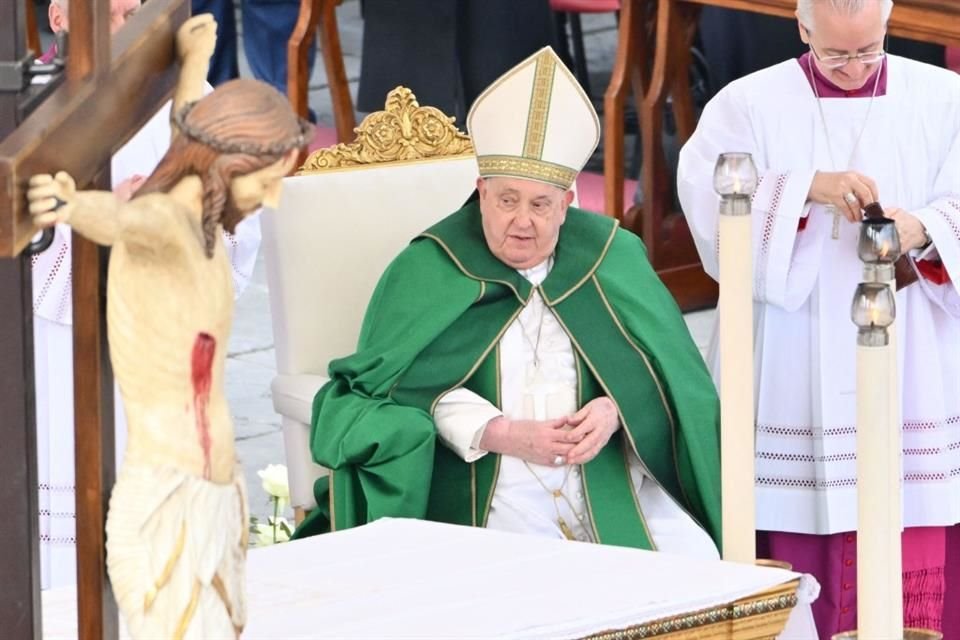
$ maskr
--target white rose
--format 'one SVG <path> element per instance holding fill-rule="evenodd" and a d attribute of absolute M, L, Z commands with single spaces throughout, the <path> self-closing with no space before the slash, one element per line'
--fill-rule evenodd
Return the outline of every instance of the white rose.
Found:
<path fill-rule="evenodd" d="M 264 523 L 258 523 L 253 526 L 255 531 L 253 536 L 254 544 L 258 547 L 267 546 L 273 544 L 273 528 L 271 525 Z"/>
<path fill-rule="evenodd" d="M 288 482 L 287 469 L 285 465 L 280 465 L 270 464 L 265 468 L 256 472 L 262 481 L 262 488 L 270 495 L 280 499 L 282 504 L 289 501 L 289 487 Z"/>
<path fill-rule="evenodd" d="M 294 528 L 293 524 L 284 517 L 280 516 L 274 520 L 273 516 L 268 519 L 271 525 L 276 524 L 276 543 L 286 542 L 290 540 L 290 534 L 293 532 Z"/>
<path fill-rule="evenodd" d="M 275 521 L 273 517 L 269 517 L 267 523 L 256 523 L 253 528 L 255 529 L 254 536 L 254 542 L 257 547 L 268 546 L 275 543 L 286 542 L 290 540 L 290 533 L 294 527 L 285 517 L 278 517 Z"/>

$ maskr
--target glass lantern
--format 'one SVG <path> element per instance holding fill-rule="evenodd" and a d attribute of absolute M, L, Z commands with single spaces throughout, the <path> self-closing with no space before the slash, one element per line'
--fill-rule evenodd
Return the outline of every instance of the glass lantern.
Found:
<path fill-rule="evenodd" d="M 733 152 L 723 153 L 718 157 L 714 173 L 714 189 L 722 197 L 721 214 L 730 215 L 750 215 L 750 199 L 756 189 L 758 182 L 758 173 L 750 153 Z"/>
<path fill-rule="evenodd" d="M 863 282 L 858 285 L 854 295 L 851 307 L 851 318 L 858 328 L 858 344 L 862 346 L 886 346 L 889 341 L 888 327 L 895 321 L 895 300 L 893 292 L 886 283 L 876 282 Z"/>

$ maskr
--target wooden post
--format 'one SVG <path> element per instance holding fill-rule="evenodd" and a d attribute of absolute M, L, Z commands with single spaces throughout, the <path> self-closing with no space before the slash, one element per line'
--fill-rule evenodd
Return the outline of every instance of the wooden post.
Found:
<path fill-rule="evenodd" d="M 3 410 L 0 419 L 0 466 L 3 470 L 4 481 L 0 483 L 0 502 L 7 525 L 0 528 L 0 547 L 4 556 L 0 566 L 0 626 L 5 637 L 28 640 L 41 638 L 38 510 L 35 414 L 33 380 L 33 358 L 31 265 L 28 257 L 0 259 L 0 338 L 0 406 Z"/>
<path fill-rule="evenodd" d="M 288 62 L 287 81 L 288 96 L 295 113 L 305 118 L 308 113 L 309 76 L 308 55 L 309 48 L 314 45 L 314 40 L 319 23 L 322 56 L 332 101 L 338 142 L 345 143 L 353 141 L 356 122 L 345 69 L 337 24 L 336 7 L 342 0 L 301 0 L 297 22 L 288 42 L 287 51 Z M 307 157 L 304 151 L 298 165 Z"/>
<path fill-rule="evenodd" d="M 320 33 L 321 50 L 334 109 L 335 122 L 339 143 L 347 143 L 353 141 L 356 124 L 343 58 L 335 9 L 341 0 L 323 0 Z"/>
<path fill-rule="evenodd" d="M 646 24 L 649 3 L 627 0 L 622 6 L 618 28 L 618 46 L 610 81 L 604 96 L 604 165 L 605 187 L 605 214 L 616 218 L 630 228 L 633 221 L 624 220 L 624 196 L 623 192 L 624 176 L 624 114 L 628 88 L 632 87 L 637 109 L 642 104 L 646 79 L 645 73 L 650 57 L 648 37 Z"/>
<path fill-rule="evenodd" d="M 115 475 L 113 400 L 113 382 L 110 368 L 106 332 L 106 267 L 109 251 L 73 232 L 72 237 L 72 271 L 74 368 L 75 461 L 77 600 L 79 637 L 85 639 L 114 638 L 118 637 L 118 612 L 106 572 L 105 535 L 104 527 L 109 498 Z M 70 49 L 67 72 L 69 82 L 78 82 L 91 76 L 95 79 L 108 74 L 110 66 L 110 2 L 101 0 L 89 3 L 71 2 L 68 6 L 70 21 Z M 110 189 L 109 166 L 108 162 L 90 187 Z"/>
<path fill-rule="evenodd" d="M 4 557 L 0 564 L 0 627 L 5 637 L 40 640 L 41 634 L 39 538 L 33 359 L 32 289 L 30 260 L 26 257 L 0 259 L 0 371 L 0 469 L 4 470 L 4 481 L 0 483 L 0 507 L 8 525 L 0 528 L 0 546 Z M 22 60 L 26 52 L 24 8 L 32 9 L 32 3 L 0 2 L 0 64 Z M 21 120 L 21 91 L 0 89 L 0 140 L 13 130 Z M 0 201 L 9 196 L 7 183 L 0 181 Z"/>
<path fill-rule="evenodd" d="M 110 492 L 115 479 L 114 432 L 114 387 L 109 359 L 106 329 L 106 268 L 110 251 L 74 234 L 72 247 L 74 332 L 75 471 L 78 602 L 78 621 L 81 638 L 117 638 L 117 610 L 106 572 L 105 539 L 104 529 Z M 93 186 L 110 189 L 107 176 L 98 180 Z"/>

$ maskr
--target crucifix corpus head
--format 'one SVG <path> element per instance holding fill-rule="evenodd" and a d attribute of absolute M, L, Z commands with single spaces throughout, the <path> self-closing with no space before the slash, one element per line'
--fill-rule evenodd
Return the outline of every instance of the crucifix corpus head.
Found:
<path fill-rule="evenodd" d="M 287 100 L 268 84 L 253 80 L 241 79 L 225 83 L 197 102 L 185 106 L 174 118 L 178 134 L 156 169 L 136 195 L 168 191 L 187 175 L 199 175 L 203 184 L 203 225 L 205 240 L 209 248 L 215 243 L 218 223 L 231 233 L 242 218 L 261 205 L 276 207 L 280 181 L 292 168 L 298 153 L 310 140 L 313 127 L 293 114 Z"/>

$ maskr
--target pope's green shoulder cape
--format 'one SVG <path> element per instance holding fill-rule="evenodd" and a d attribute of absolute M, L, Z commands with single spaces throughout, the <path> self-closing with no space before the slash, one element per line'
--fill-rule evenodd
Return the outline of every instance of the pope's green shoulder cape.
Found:
<path fill-rule="evenodd" d="M 498 341 L 532 295 L 534 286 L 490 253 L 483 238 L 478 204 L 469 203 L 416 238 L 386 269 L 369 303 L 355 355 L 330 362 L 330 379 L 314 400 L 311 445 L 314 460 L 333 471 L 315 487 L 319 506 L 298 529 L 297 536 L 359 525 L 381 517 L 416 517 L 480 526 L 485 523 L 499 468 L 499 456 L 491 454 L 468 464 L 438 443 L 432 413 L 440 396 L 463 385 L 500 407 Z M 580 405 L 602 394 L 615 400 L 624 427 L 583 470 L 584 491 L 595 538 L 602 543 L 654 549 L 629 478 L 626 453 L 633 449 L 650 475 L 720 544 L 718 401 L 712 381 L 672 297 L 653 272 L 639 237 L 618 228 L 615 220 L 570 207 L 560 233 L 553 269 L 538 290 L 569 336 L 576 354 Z"/>

